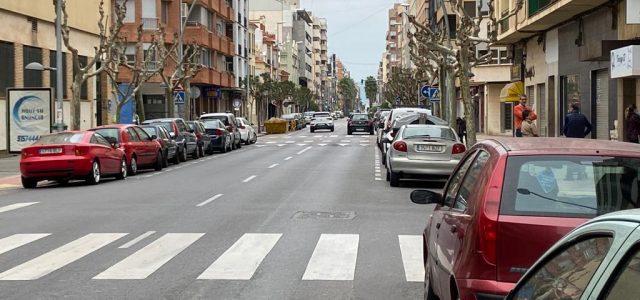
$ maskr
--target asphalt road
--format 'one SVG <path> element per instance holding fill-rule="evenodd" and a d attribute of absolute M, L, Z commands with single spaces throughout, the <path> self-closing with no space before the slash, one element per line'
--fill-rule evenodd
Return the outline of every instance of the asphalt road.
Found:
<path fill-rule="evenodd" d="M 290 135 L 275 135 L 261 138 L 258 143 L 227 154 L 217 154 L 171 167 L 161 172 L 146 172 L 122 181 L 107 180 L 96 187 L 77 182 L 64 187 L 51 185 L 32 190 L 16 189 L 0 193 L 0 299 L 38 299 L 47 298 L 90 299 L 422 299 L 421 232 L 432 207 L 413 204 L 409 199 L 410 192 L 421 184 L 391 189 L 384 178 L 384 166 L 377 174 L 375 137 L 367 135 L 347 137 L 345 120 L 339 120 L 334 133 L 322 131 L 310 134 L 308 128 Z"/>

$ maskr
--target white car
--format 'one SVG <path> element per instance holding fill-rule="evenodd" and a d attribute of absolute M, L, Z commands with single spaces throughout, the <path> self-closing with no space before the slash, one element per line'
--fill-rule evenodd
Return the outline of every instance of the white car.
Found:
<path fill-rule="evenodd" d="M 247 145 L 252 144 L 257 142 L 257 134 L 255 130 L 250 122 L 244 118 L 236 118 L 241 137 L 241 141 L 245 143 Z"/>
<path fill-rule="evenodd" d="M 334 130 L 334 125 L 333 118 L 332 118 L 328 116 L 317 116 L 312 119 L 310 126 L 310 132 L 312 133 L 319 129 L 327 129 L 331 131 L 332 133 Z"/>

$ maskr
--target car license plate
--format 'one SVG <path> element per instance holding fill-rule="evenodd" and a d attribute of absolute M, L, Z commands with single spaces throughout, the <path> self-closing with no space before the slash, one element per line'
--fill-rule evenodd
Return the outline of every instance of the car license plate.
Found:
<path fill-rule="evenodd" d="M 356 128 L 356 131 L 364 131 L 364 128 Z"/>
<path fill-rule="evenodd" d="M 416 149 L 417 151 L 426 152 L 443 152 L 444 150 L 444 146 L 440 145 L 416 145 Z"/>
<path fill-rule="evenodd" d="M 58 154 L 62 153 L 62 148 L 46 148 L 44 149 L 40 149 L 39 152 L 41 154 Z"/>

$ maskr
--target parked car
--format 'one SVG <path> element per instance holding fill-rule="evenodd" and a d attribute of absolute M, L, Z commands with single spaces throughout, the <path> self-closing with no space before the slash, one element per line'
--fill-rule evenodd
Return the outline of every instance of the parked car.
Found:
<path fill-rule="evenodd" d="M 481 141 L 468 151 L 452 174 L 442 194 L 425 190 L 412 192 L 412 202 L 437 204 L 424 229 L 425 299 L 457 299 L 491 299 L 505 296 L 514 288 L 515 284 L 543 253 L 567 233 L 592 218 L 609 212 L 638 207 L 640 199 L 637 189 L 640 172 L 640 146 L 635 144 L 598 140 L 555 138 L 498 138 Z"/>
<path fill-rule="evenodd" d="M 238 121 L 239 129 L 241 136 L 241 140 L 247 145 L 252 144 L 257 142 L 257 134 L 254 129 L 252 124 L 244 118 L 236 118 L 236 121 Z"/>
<path fill-rule="evenodd" d="M 207 134 L 202 122 L 198 121 L 186 121 L 190 129 L 193 130 L 197 138 L 198 154 L 196 158 L 203 157 L 208 154 L 213 154 L 213 149 L 211 141 L 211 138 L 209 134 Z"/>
<path fill-rule="evenodd" d="M 302 126 L 300 123 L 300 121 L 295 114 L 285 114 L 281 116 L 281 119 L 287 121 L 288 127 L 289 129 L 294 130 L 299 130 L 303 127 Z M 296 127 L 291 127 L 294 126 Z"/>
<path fill-rule="evenodd" d="M 386 121 L 390 114 L 390 111 L 386 111 L 380 114 L 378 123 L 376 127 L 376 136 L 378 148 L 382 151 L 382 139 L 385 133 L 384 130 L 384 125 Z"/>
<path fill-rule="evenodd" d="M 213 149 L 221 152 L 225 153 L 232 150 L 232 141 L 233 137 L 226 127 L 222 121 L 215 119 L 212 119 L 203 121 L 205 131 L 211 138 L 211 142 Z"/>
<path fill-rule="evenodd" d="M 334 132 L 335 126 L 334 128 L 334 123 L 332 118 L 328 116 L 320 116 L 318 117 L 314 117 L 310 125 L 310 132 L 312 133 L 320 129 L 326 129 L 332 131 L 330 132 Z"/>
<path fill-rule="evenodd" d="M 343 118 L 344 116 L 342 112 L 343 111 L 335 111 L 334 113 L 337 119 L 338 118 Z"/>
<path fill-rule="evenodd" d="M 392 187 L 399 186 L 400 180 L 405 178 L 418 179 L 425 179 L 431 181 L 446 181 L 457 165 L 466 150 L 465 145 L 461 143 L 453 129 L 447 126 L 437 125 L 421 125 L 403 125 L 396 135 L 386 155 L 387 179 Z"/>
<path fill-rule="evenodd" d="M 102 136 L 96 132 L 76 131 L 66 131 L 68 132 L 56 133 L 42 136 L 32 145 L 22 149 L 20 163 L 21 181 L 24 188 L 36 188 L 39 181 L 46 180 L 54 180 L 65 185 L 70 179 L 82 179 L 91 184 L 98 184 L 104 176 L 113 176 L 119 179 L 127 178 L 127 169 L 125 153 L 120 148 L 117 143 L 111 144 Z"/>
<path fill-rule="evenodd" d="M 98 133 L 104 137 L 112 144 L 119 144 L 120 148 L 124 151 L 127 161 L 128 171 L 130 175 L 136 175 L 139 169 L 152 168 L 158 171 L 162 169 L 164 160 L 162 150 L 160 145 L 155 139 L 156 137 L 149 136 L 143 129 L 136 125 L 122 124 L 113 124 L 90 129 L 90 130 Z"/>
<path fill-rule="evenodd" d="M 207 114 L 200 115 L 200 120 L 204 121 L 206 120 L 217 119 L 223 122 L 227 130 L 231 133 L 232 137 L 232 148 L 237 149 L 241 148 L 242 144 L 241 135 L 235 116 L 231 113 L 211 113 Z"/>
<path fill-rule="evenodd" d="M 186 161 L 189 155 L 194 155 L 197 150 L 197 138 L 195 133 L 191 132 L 188 126 L 184 120 L 180 118 L 166 118 L 162 119 L 153 119 L 144 121 L 143 124 L 158 124 L 163 126 L 168 131 L 170 135 L 176 142 L 178 146 L 178 157 L 182 162 Z"/>
<path fill-rule="evenodd" d="M 373 136 L 373 121 L 369 118 L 368 114 L 361 113 L 355 114 L 348 120 L 347 129 L 347 134 L 350 135 L 355 132 L 366 132 Z"/>
<path fill-rule="evenodd" d="M 144 125 L 140 126 L 148 135 L 152 136 L 156 136 L 156 140 L 161 146 L 163 153 L 163 159 L 164 157 L 163 166 L 167 168 L 169 160 L 177 165 L 180 161 L 178 157 L 178 146 L 174 139 L 170 135 L 166 129 L 162 125 L 154 124 L 156 125 Z"/>
<path fill-rule="evenodd" d="M 299 127 L 299 130 L 302 129 L 306 128 L 306 120 L 303 114 L 301 113 L 295 113 L 295 116 L 298 123 L 297 123 Z"/>
<path fill-rule="evenodd" d="M 437 117 L 431 115 L 425 112 L 408 111 L 406 112 L 396 113 L 396 117 L 391 123 L 387 132 L 382 132 L 381 144 L 382 162 L 386 167 L 386 156 L 389 149 L 390 149 L 391 143 L 399 130 L 403 125 L 414 124 L 418 124 L 439 125 L 448 126 L 449 123 Z"/>
<path fill-rule="evenodd" d="M 546 252 L 527 272 L 506 299 L 613 299 L 638 299 L 640 294 L 640 287 L 638 283 L 640 274 L 640 210 L 635 209 L 611 213 L 592 220 L 569 233 Z"/>
<path fill-rule="evenodd" d="M 307 126 L 308 125 L 310 124 L 313 117 L 314 112 L 310 111 L 312 112 L 305 112 L 304 115 Z"/>

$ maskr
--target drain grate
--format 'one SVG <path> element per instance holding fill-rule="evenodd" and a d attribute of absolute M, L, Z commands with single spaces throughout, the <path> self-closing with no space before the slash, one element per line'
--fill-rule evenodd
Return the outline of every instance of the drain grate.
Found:
<path fill-rule="evenodd" d="M 354 211 L 338 211 L 334 212 L 316 211 L 298 211 L 293 215 L 292 219 L 336 219 L 351 220 L 355 218 L 356 214 Z"/>

